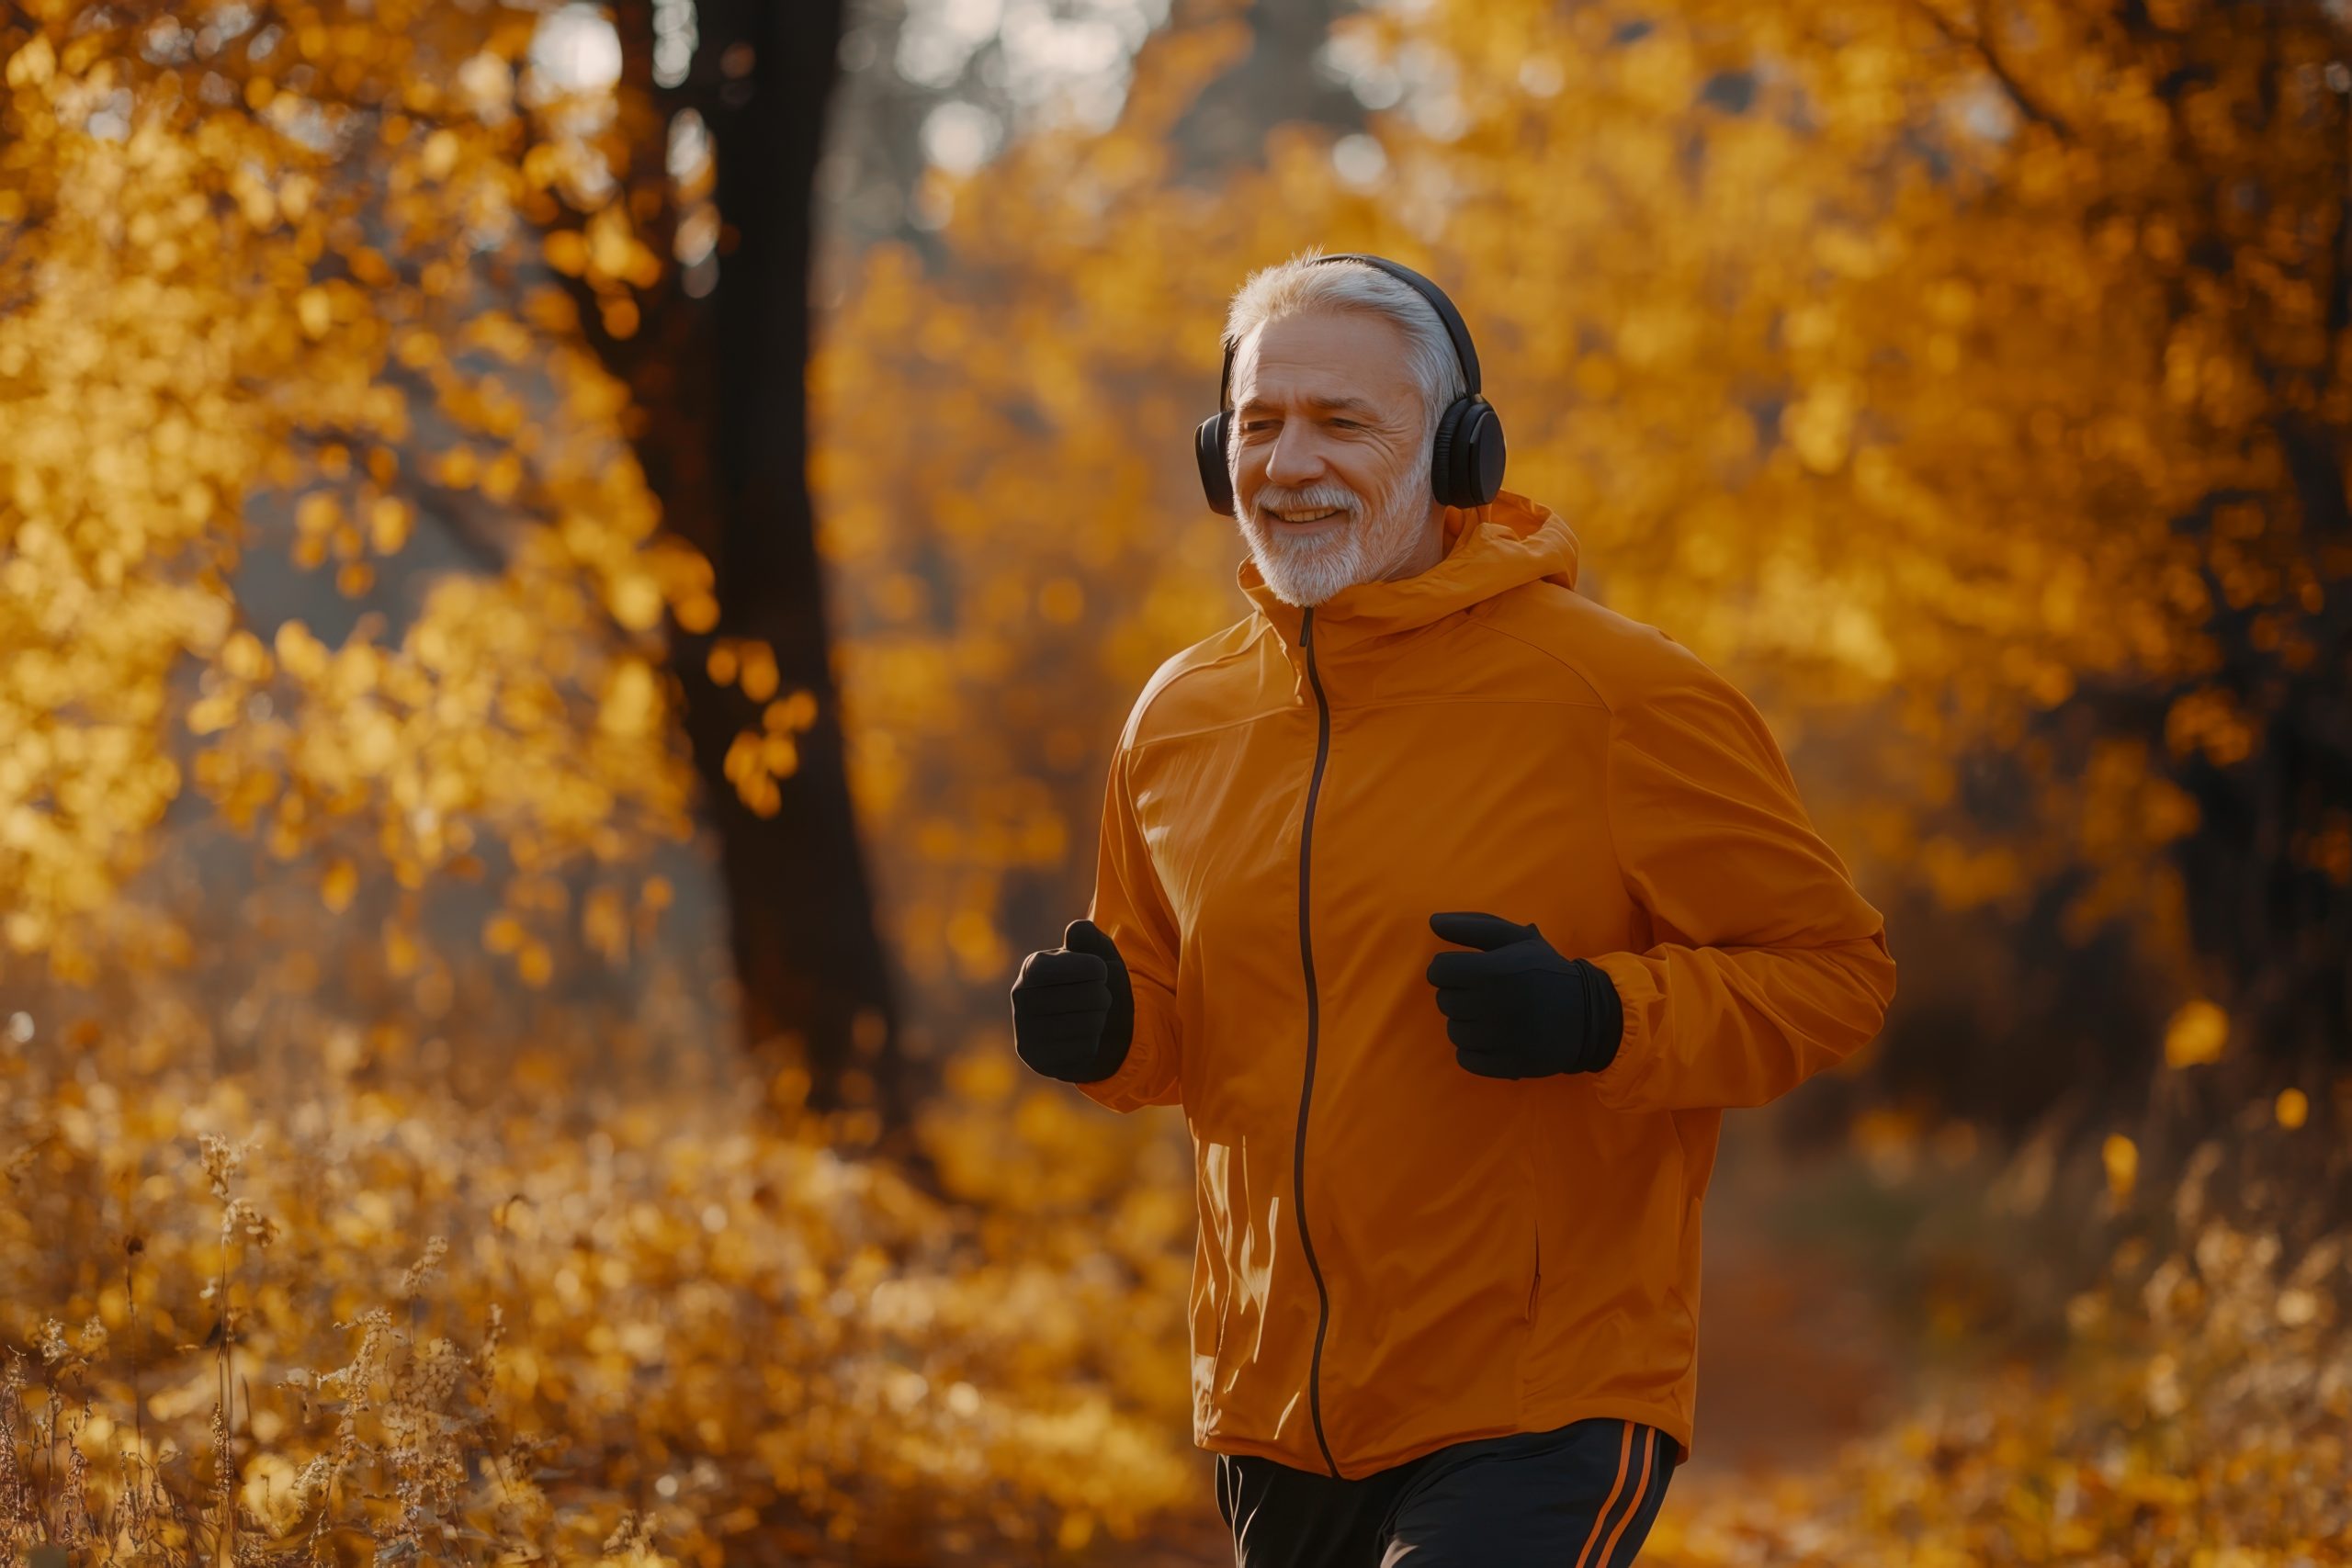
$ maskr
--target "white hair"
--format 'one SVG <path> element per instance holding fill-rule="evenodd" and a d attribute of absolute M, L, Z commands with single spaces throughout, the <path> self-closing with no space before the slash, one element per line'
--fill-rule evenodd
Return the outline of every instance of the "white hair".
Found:
<path fill-rule="evenodd" d="M 1407 367 L 1424 399 L 1423 444 L 1425 457 L 1442 411 L 1467 390 L 1464 373 L 1449 335 L 1433 306 L 1413 287 L 1377 267 L 1354 260 L 1320 262 L 1321 248 L 1312 246 L 1288 259 L 1252 272 L 1231 299 L 1226 330 L 1227 340 L 1238 345 L 1251 331 L 1276 321 L 1316 310 L 1358 310 L 1384 316 L 1398 324 L 1408 341 Z"/>

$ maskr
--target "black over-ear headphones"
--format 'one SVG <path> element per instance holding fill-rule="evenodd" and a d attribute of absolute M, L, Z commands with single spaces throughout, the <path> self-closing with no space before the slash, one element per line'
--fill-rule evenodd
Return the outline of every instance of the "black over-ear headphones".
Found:
<path fill-rule="evenodd" d="M 1466 509 L 1489 503 L 1499 491 L 1507 450 L 1498 415 L 1481 393 L 1480 364 L 1465 324 L 1447 296 L 1430 279 L 1396 263 L 1362 253 L 1317 256 L 1314 264 L 1352 260 L 1374 266 L 1409 285 L 1433 306 L 1453 344 L 1465 378 L 1465 391 L 1443 411 L 1435 431 L 1431 460 L 1431 488 L 1437 502 Z M 1232 411 L 1227 406 L 1237 343 L 1229 337 L 1225 341 L 1217 413 L 1202 422 L 1196 433 L 1196 458 L 1210 509 L 1229 518 L 1235 501 L 1227 455 Z"/>

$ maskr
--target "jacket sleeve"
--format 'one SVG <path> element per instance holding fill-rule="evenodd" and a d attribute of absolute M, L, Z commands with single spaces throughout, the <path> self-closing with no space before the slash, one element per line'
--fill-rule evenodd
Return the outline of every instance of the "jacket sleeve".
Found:
<path fill-rule="evenodd" d="M 1758 712 L 1729 682 L 1692 658 L 1684 677 L 1612 714 L 1606 776 L 1607 821 L 1627 890 L 1650 917 L 1652 947 L 1590 956 L 1618 987 L 1624 1026 L 1616 1057 L 1593 1077 L 1601 1103 L 1620 1111 L 1760 1106 L 1851 1053 L 1877 1034 L 1895 988 L 1883 916 L 1859 895 L 1838 855 L 1815 834 L 1783 756 Z"/>
<path fill-rule="evenodd" d="M 1095 887 L 1087 918 L 1112 938 L 1127 970 L 1134 1001 L 1134 1036 L 1121 1066 L 1109 1077 L 1075 1086 L 1112 1111 L 1129 1111 L 1147 1105 L 1179 1103 L 1181 1055 L 1175 990 L 1179 932 L 1134 811 L 1126 747 L 1123 744 L 1114 758 L 1107 781 L 1098 852 Z"/>

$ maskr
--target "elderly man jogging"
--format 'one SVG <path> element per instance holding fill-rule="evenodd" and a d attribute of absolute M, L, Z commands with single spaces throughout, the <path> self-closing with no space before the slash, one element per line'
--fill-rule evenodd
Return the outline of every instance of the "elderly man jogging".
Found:
<path fill-rule="evenodd" d="M 1724 1108 L 1764 1104 L 1872 1038 L 1894 991 L 1883 922 L 1812 826 L 1778 746 L 1748 700 L 1682 646 L 1575 592 L 1577 544 L 1566 518 L 1500 487 L 1504 446 L 1466 328 L 1436 286 L 1392 262 L 1310 253 L 1251 275 L 1231 302 L 1220 409 L 1197 437 L 1204 488 L 1243 531 L 1249 617 L 1167 660 L 1133 704 L 1109 772 L 1092 905 L 1058 948 L 1027 957 L 1011 993 L 1018 1054 L 1114 1111 L 1181 1103 L 1194 1142 L 1200 1231 L 1190 1303 L 1195 1442 L 1217 1454 L 1217 1496 L 1242 1568 L 1618 1568 L 1633 1561 L 1692 1438 L 1702 1210 Z"/>

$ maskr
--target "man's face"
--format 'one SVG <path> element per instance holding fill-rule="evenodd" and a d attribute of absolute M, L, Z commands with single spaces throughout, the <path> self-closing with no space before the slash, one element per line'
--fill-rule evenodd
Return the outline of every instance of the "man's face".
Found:
<path fill-rule="evenodd" d="M 1265 581 L 1278 597 L 1295 605 L 1316 604 L 1354 582 L 1403 576 L 1427 567 L 1440 512 L 1430 491 L 1423 400 L 1407 367 L 1408 340 L 1401 327 L 1376 313 L 1318 310 L 1277 321 L 1252 332 L 1236 352 L 1231 437 L 1236 519 Z"/>

